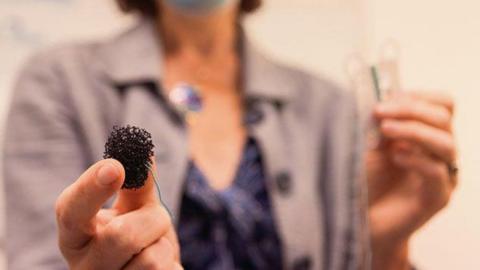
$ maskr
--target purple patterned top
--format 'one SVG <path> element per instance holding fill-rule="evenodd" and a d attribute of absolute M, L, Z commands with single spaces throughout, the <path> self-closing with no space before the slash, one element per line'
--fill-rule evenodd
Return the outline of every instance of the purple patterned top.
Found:
<path fill-rule="evenodd" d="M 249 139 L 234 180 L 231 186 L 221 191 L 216 191 L 211 188 L 202 173 L 192 162 L 189 169 L 182 201 L 178 229 L 178 233 L 181 249 L 181 257 L 183 266 L 188 270 L 203 269 L 282 269 L 282 257 L 281 244 L 275 226 L 265 181 L 265 176 L 259 148 L 253 139 Z"/>

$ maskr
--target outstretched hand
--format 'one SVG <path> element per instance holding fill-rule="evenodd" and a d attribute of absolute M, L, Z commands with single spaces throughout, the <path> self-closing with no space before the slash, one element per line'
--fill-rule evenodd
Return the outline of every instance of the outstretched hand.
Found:
<path fill-rule="evenodd" d="M 401 92 L 392 94 L 387 100 L 377 105 L 374 114 L 378 120 L 380 132 L 382 139 L 377 147 L 368 151 L 366 155 L 367 176 L 369 181 L 370 199 L 369 213 L 373 251 L 373 269 L 408 269 L 408 241 L 412 234 L 440 210 L 446 206 L 457 183 L 457 178 L 455 170 L 456 150 L 452 128 L 452 120 L 454 108 L 453 101 L 448 97 L 437 93 L 433 94 L 417 92 Z"/>
<path fill-rule="evenodd" d="M 168 213 L 160 203 L 154 188 L 153 177 L 150 173 L 144 187 L 136 190 L 126 190 L 121 188 L 125 175 L 123 167 L 117 160 L 109 159 L 97 162 L 87 170 L 71 185 L 62 192 L 56 203 L 56 211 L 60 250 L 72 269 L 181 269 L 178 241 Z M 101 209 L 106 201 L 118 192 L 118 196 L 111 209 Z"/>

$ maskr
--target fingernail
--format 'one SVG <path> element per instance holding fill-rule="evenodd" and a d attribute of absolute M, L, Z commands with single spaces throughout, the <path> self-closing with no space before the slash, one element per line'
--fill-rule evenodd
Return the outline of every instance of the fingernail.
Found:
<path fill-rule="evenodd" d="M 386 109 L 385 110 L 385 105 L 381 104 L 377 105 L 375 108 L 375 112 L 378 113 L 385 113 Z"/>
<path fill-rule="evenodd" d="M 108 162 L 105 164 L 98 170 L 97 175 L 97 180 L 99 184 L 104 185 L 109 185 L 111 184 L 117 179 L 119 174 L 118 169 L 115 165 L 110 162 Z"/>
<path fill-rule="evenodd" d="M 390 113 L 395 111 L 395 107 L 391 107 L 395 105 L 391 104 L 379 104 L 375 109 L 376 112 L 381 114 Z"/>
<path fill-rule="evenodd" d="M 382 123 L 382 129 L 386 130 L 390 130 L 395 129 L 396 126 L 394 122 L 390 121 L 386 121 Z"/>
<path fill-rule="evenodd" d="M 404 93 L 401 91 L 395 90 L 397 91 L 391 91 L 389 92 L 389 96 L 392 98 L 399 97 L 403 96 Z"/>

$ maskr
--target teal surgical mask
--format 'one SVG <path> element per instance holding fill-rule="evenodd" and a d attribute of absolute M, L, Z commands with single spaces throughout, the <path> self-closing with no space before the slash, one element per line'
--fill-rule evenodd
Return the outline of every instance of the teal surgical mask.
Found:
<path fill-rule="evenodd" d="M 238 1 L 239 0 L 164 0 L 166 4 L 167 4 L 178 10 L 186 12 L 193 14 L 203 14 L 208 13 Z"/>

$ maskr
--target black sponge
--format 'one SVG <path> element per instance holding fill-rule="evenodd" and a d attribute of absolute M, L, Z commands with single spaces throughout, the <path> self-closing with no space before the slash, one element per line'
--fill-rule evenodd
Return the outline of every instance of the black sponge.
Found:
<path fill-rule="evenodd" d="M 104 158 L 112 158 L 118 160 L 124 166 L 125 172 L 125 179 L 122 188 L 129 189 L 137 189 L 143 186 L 148 176 L 149 168 L 151 166 L 152 162 L 150 158 L 154 155 L 153 150 L 154 146 L 152 142 L 151 134 L 144 129 L 128 125 L 125 127 L 114 126 L 112 131 L 107 140 L 105 147 Z"/>

